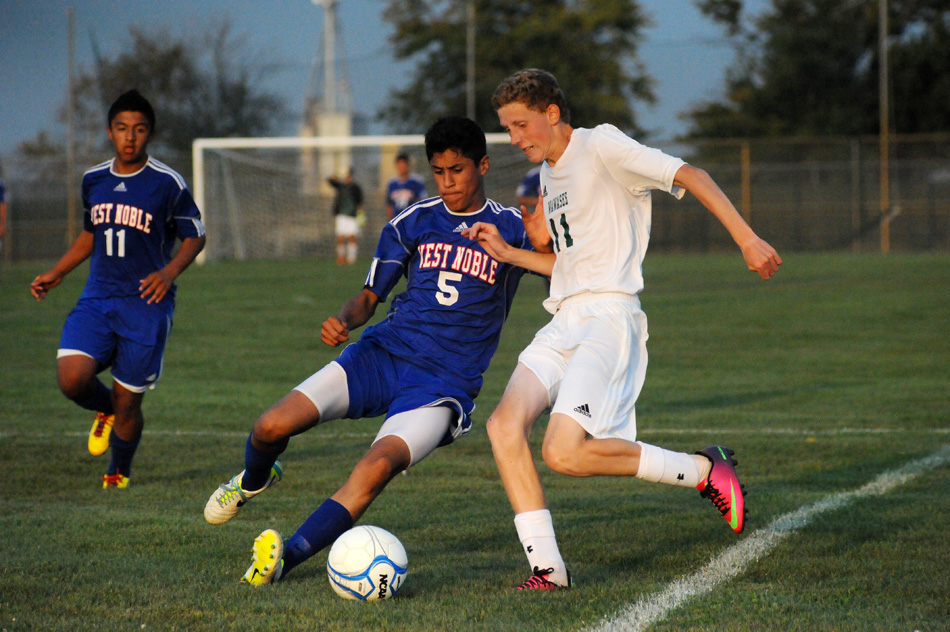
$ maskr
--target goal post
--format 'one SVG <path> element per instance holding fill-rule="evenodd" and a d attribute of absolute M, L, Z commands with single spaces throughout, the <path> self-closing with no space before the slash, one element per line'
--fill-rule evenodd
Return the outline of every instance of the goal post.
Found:
<path fill-rule="evenodd" d="M 386 221 L 385 189 L 389 179 L 395 175 L 395 158 L 400 152 L 410 155 L 411 171 L 425 179 L 429 196 L 438 194 L 425 156 L 423 135 L 386 135 L 382 136 L 241 138 L 196 138 L 192 148 L 194 197 L 208 231 L 207 245 L 198 262 L 213 259 L 293 258 L 309 256 L 333 256 L 334 221 L 332 214 L 333 189 L 326 181 L 331 176 L 341 177 L 352 167 L 355 181 L 363 188 L 366 220 L 360 239 L 361 253 L 374 250 L 379 232 Z M 488 150 L 491 166 L 485 181 L 487 196 L 506 205 L 516 205 L 516 188 L 532 166 L 517 147 L 511 146 L 507 134 L 487 134 Z"/>

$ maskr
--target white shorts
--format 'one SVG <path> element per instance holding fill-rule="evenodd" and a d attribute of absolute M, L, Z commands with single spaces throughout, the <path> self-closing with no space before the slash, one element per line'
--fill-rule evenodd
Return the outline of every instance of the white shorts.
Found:
<path fill-rule="evenodd" d="M 536 375 L 548 393 L 548 403 L 552 413 L 562 413 L 574 419 L 593 437 L 636 440 L 635 404 L 644 383 L 647 364 L 647 319 L 636 296 L 624 294 L 587 293 L 564 300 L 550 323 L 539 331 L 532 342 L 519 356 L 519 361 Z"/>
<path fill-rule="evenodd" d="M 374 443 L 384 437 L 392 435 L 403 439 L 409 449 L 411 457 L 411 467 L 433 452 L 441 443 L 459 413 L 453 408 L 442 406 L 429 406 L 394 414 L 385 421 L 374 439 Z M 341 365 L 336 362 L 332 362 L 293 389 L 300 392 L 312 401 L 320 413 L 320 424 L 345 417 L 349 406 L 347 375 Z"/>
<path fill-rule="evenodd" d="M 352 217 L 347 215 L 340 214 L 335 216 L 335 233 L 337 237 L 346 237 L 357 236 L 359 229 L 358 223 L 356 217 Z"/>

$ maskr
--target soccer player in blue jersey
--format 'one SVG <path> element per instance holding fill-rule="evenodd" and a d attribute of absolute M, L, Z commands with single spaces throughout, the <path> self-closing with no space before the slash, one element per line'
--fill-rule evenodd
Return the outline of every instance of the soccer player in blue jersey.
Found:
<path fill-rule="evenodd" d="M 161 375 L 165 345 L 171 329 L 177 278 L 192 262 L 205 245 L 205 231 L 200 214 L 182 177 L 146 153 L 155 130 L 155 115 L 150 103 L 134 89 L 121 95 L 110 107 L 107 117 L 108 136 L 115 149 L 115 157 L 86 171 L 82 180 L 84 230 L 55 266 L 32 280 L 31 293 L 40 301 L 86 258 L 91 258 L 89 275 L 80 299 L 65 321 L 57 357 L 57 371 L 60 390 L 80 407 L 97 412 L 87 444 L 92 455 L 104 454 L 111 446 L 111 462 L 102 480 L 103 488 L 126 488 L 129 482 L 132 461 L 140 440 L 144 424 L 142 405 L 145 392 L 154 386 Z M 109 366 L 114 380 L 111 390 L 96 376 Z M 177 253 L 171 256 L 176 237 L 183 241 Z"/>
<path fill-rule="evenodd" d="M 397 175 L 389 180 L 387 184 L 387 218 L 391 219 L 411 205 L 428 196 L 424 180 L 417 174 L 410 172 L 410 161 L 407 153 L 399 153 L 395 161 Z"/>
<path fill-rule="evenodd" d="M 0 255 L 3 251 L 3 241 L 6 231 L 7 208 L 5 194 L 5 189 L 2 180 L 0 180 Z"/>
<path fill-rule="evenodd" d="M 533 211 L 537 203 L 540 196 L 540 167 L 534 167 L 528 171 L 521 183 L 517 186 L 516 195 L 519 205 L 524 206 L 525 208 Z"/>
<path fill-rule="evenodd" d="M 0 255 L 3 255 L 3 239 L 7 234 L 7 204 L 6 189 L 3 188 L 3 180 L 0 180 Z"/>
<path fill-rule="evenodd" d="M 287 448 L 290 437 L 333 419 L 387 416 L 372 445 L 354 468 L 345 484 L 318 507 L 285 544 L 277 531 L 268 528 L 254 541 L 253 563 L 242 579 L 253 585 L 272 583 L 331 543 L 355 523 L 394 476 L 470 430 L 472 410 L 523 270 L 499 263 L 461 233 L 477 221 L 492 224 L 509 241 L 531 249 L 519 211 L 485 198 L 483 179 L 489 169 L 484 132 L 470 119 L 451 117 L 438 120 L 425 134 L 425 150 L 440 194 L 410 206 L 384 226 L 363 289 L 322 325 L 321 340 L 332 347 L 348 342 L 350 332 L 366 323 L 403 277 L 407 278 L 406 290 L 394 298 L 386 319 L 366 330 L 357 343 L 346 346 L 338 358 L 300 384 L 258 419 L 246 444 L 245 469 L 223 485 L 208 499 L 204 518 L 213 525 L 229 521 L 246 502 L 283 476 L 277 457 Z"/>

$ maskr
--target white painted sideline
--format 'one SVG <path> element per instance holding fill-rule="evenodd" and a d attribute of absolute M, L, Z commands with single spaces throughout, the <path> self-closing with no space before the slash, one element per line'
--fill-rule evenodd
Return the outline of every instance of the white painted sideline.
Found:
<path fill-rule="evenodd" d="M 785 435 L 810 437 L 867 434 L 871 435 L 899 433 L 903 435 L 913 434 L 934 435 L 950 434 L 950 428 L 922 428 L 918 429 L 896 428 L 872 428 L 850 427 L 812 430 L 799 428 L 761 428 L 757 429 L 741 428 L 726 429 L 716 428 L 693 428 L 650 429 L 638 431 L 638 435 L 667 434 L 696 434 L 713 436 L 726 434 L 759 435 Z M 251 429 L 248 425 L 248 430 L 232 431 L 222 431 L 199 429 L 144 430 L 145 435 L 186 436 L 246 436 Z M 0 439 L 20 436 L 39 437 L 86 436 L 89 432 L 84 429 L 41 433 L 0 430 Z M 352 433 L 334 433 L 323 430 L 321 436 L 330 438 L 339 436 L 350 437 L 375 436 L 376 432 Z"/>
<path fill-rule="evenodd" d="M 858 489 L 829 496 L 822 500 L 779 517 L 768 526 L 753 533 L 714 558 L 701 570 L 674 582 L 663 592 L 645 598 L 624 608 L 620 613 L 590 628 L 591 632 L 613 632 L 641 630 L 666 618 L 669 612 L 689 599 L 711 592 L 717 585 L 742 573 L 749 564 L 767 554 L 787 536 L 804 527 L 816 516 L 824 512 L 844 507 L 861 498 L 884 494 L 910 481 L 922 473 L 939 467 L 950 462 L 950 445 L 945 445 L 934 454 L 883 474 Z"/>

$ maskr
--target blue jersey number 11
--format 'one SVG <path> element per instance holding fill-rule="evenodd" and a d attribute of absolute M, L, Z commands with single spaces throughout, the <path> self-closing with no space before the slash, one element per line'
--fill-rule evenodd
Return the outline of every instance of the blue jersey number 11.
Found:
<path fill-rule="evenodd" d="M 122 229 L 115 232 L 116 242 L 116 252 L 115 256 L 121 257 L 125 257 L 125 229 Z M 113 229 L 109 228 L 104 231 L 106 239 L 106 256 L 114 256 L 113 251 Z"/>

